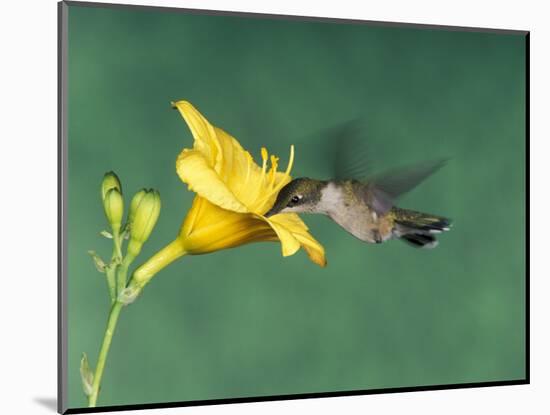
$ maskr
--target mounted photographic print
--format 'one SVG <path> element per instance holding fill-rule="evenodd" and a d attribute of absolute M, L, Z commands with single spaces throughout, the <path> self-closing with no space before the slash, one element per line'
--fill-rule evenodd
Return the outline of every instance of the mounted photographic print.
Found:
<path fill-rule="evenodd" d="M 529 383 L 527 238 L 528 32 L 76 2 L 59 2 L 59 184 L 59 413 L 71 413 L 483 386 Z"/>

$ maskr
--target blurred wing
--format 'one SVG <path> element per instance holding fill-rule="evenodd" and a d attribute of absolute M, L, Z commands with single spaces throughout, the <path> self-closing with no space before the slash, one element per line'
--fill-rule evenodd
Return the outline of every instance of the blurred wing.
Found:
<path fill-rule="evenodd" d="M 410 191 L 446 164 L 447 159 L 439 159 L 420 163 L 393 170 L 371 177 L 363 186 L 362 191 L 366 204 L 379 214 L 383 214 L 391 209 L 396 199 Z"/>
<path fill-rule="evenodd" d="M 338 180 L 355 179 L 367 178 L 371 172 L 372 163 L 369 159 L 370 154 L 368 150 L 368 145 L 364 123 L 361 119 L 354 119 L 327 130 L 326 137 L 331 144 L 330 147 L 332 155 L 334 158 L 334 170 L 333 177 Z"/>
<path fill-rule="evenodd" d="M 374 152 L 369 142 L 367 125 L 364 119 L 356 118 L 324 130 L 318 134 L 316 142 L 324 143 L 326 165 L 333 164 L 333 172 L 330 178 L 338 180 L 353 180 L 359 194 L 363 195 L 366 204 L 379 214 L 383 214 L 389 211 L 398 197 L 408 192 L 418 185 L 429 176 L 438 170 L 446 163 L 447 159 L 441 159 L 423 162 L 388 171 L 381 174 L 373 174 L 373 168 L 376 160 L 379 165 L 384 154 L 378 148 Z"/>

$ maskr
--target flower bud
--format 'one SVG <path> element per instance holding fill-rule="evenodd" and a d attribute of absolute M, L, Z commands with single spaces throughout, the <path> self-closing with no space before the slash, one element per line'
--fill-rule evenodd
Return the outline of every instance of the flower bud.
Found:
<path fill-rule="evenodd" d="M 122 188 L 121 183 L 118 177 L 115 173 L 111 171 L 105 174 L 103 179 L 101 188 L 102 196 L 102 201 L 104 201 L 107 193 L 110 189 L 116 188 L 122 195 Z"/>
<path fill-rule="evenodd" d="M 144 242 L 148 239 L 159 217 L 161 204 L 160 196 L 158 191 L 152 189 L 150 190 L 145 190 L 139 202 L 136 202 L 137 206 L 133 215 L 130 231 L 130 241 L 128 247 L 128 253 L 134 256 L 138 255 Z"/>
<path fill-rule="evenodd" d="M 139 205 L 144 196 L 146 195 L 147 191 L 146 189 L 142 189 L 137 193 L 135 194 L 131 202 L 128 217 L 128 223 L 130 226 L 134 219 Z"/>
<path fill-rule="evenodd" d="M 120 230 L 124 211 L 124 205 L 122 196 L 120 192 L 117 188 L 112 188 L 108 190 L 103 201 L 104 209 L 106 217 L 110 224 L 114 234 L 117 235 Z"/>

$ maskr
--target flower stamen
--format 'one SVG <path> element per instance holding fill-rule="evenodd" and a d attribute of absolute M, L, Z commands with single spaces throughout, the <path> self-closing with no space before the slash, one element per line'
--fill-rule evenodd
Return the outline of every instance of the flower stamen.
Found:
<path fill-rule="evenodd" d="M 290 150 L 290 155 L 289 160 L 286 171 L 285 171 L 284 175 L 275 187 L 271 191 L 266 193 L 260 200 L 256 202 L 257 205 L 261 205 L 263 203 L 272 196 L 277 193 L 278 193 L 281 188 L 289 182 L 286 180 L 290 178 L 290 172 L 292 168 L 294 160 L 294 145 L 291 145 Z M 265 166 L 265 159 L 264 164 Z"/>
<path fill-rule="evenodd" d="M 270 181 L 269 185 L 270 187 L 273 186 L 275 178 L 275 176 L 277 171 L 278 163 L 279 158 L 274 155 L 271 155 L 270 159 L 271 163 L 270 176 Z"/>
<path fill-rule="evenodd" d="M 262 174 L 265 174 L 267 166 L 268 154 L 268 152 L 266 148 L 264 147 L 261 148 L 262 164 Z"/>
<path fill-rule="evenodd" d="M 264 186 L 265 182 L 266 171 L 267 167 L 268 153 L 267 149 L 264 147 L 261 148 L 262 166 L 261 175 L 259 183 L 260 190 L 259 188 L 259 194 L 261 194 L 261 188 Z"/>

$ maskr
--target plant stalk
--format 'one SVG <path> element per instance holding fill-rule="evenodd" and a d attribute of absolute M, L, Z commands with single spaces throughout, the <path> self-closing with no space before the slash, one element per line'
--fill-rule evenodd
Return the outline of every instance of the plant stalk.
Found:
<path fill-rule="evenodd" d="M 134 258 L 128 254 L 121 263 L 118 267 L 117 272 L 117 297 L 126 286 L 127 280 L 127 274 L 129 266 Z"/>
<path fill-rule="evenodd" d="M 117 301 L 112 306 L 109 315 L 107 325 L 95 370 L 91 393 L 88 398 L 88 407 L 95 407 L 97 402 L 102 377 L 111 343 L 116 327 L 119 316 L 123 306 L 123 304 Z"/>
<path fill-rule="evenodd" d="M 116 265 L 110 264 L 105 270 L 108 287 L 111 301 L 111 305 L 113 305 L 116 300 Z"/>

